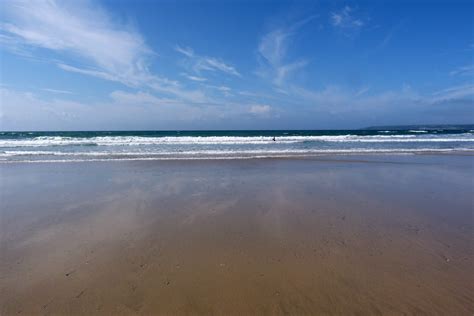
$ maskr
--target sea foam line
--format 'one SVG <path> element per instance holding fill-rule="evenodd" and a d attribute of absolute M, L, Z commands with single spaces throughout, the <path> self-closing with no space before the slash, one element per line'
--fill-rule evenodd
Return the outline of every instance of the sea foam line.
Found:
<path fill-rule="evenodd" d="M 328 153 L 385 153 L 408 152 L 423 152 L 430 151 L 434 152 L 469 151 L 474 151 L 474 148 L 466 148 L 406 148 L 378 149 L 374 148 L 370 149 L 365 148 L 343 149 L 302 149 L 256 150 L 203 150 L 181 151 L 161 151 L 115 152 L 110 152 L 106 151 L 96 152 L 72 152 L 50 151 L 24 151 L 20 150 L 14 151 L 7 151 L 0 153 L 0 157 L 31 156 L 113 156 L 174 156 L 185 156 L 189 155 L 193 156 L 200 155 L 225 155 L 248 154 L 295 154 Z"/>
<path fill-rule="evenodd" d="M 108 158 L 58 159 L 33 159 L 11 160 L 4 160 L 0 159 L 0 164 L 5 163 L 32 163 L 37 162 L 41 163 L 52 162 L 80 162 L 123 161 L 142 161 L 165 160 L 227 160 L 273 158 L 285 158 L 314 157 L 328 155 L 347 155 L 370 154 L 390 154 L 403 155 L 412 154 L 435 153 L 441 153 L 470 152 L 474 153 L 474 149 L 459 148 L 457 149 L 411 149 L 401 150 L 397 149 L 379 150 L 323 150 L 299 152 L 277 152 L 273 153 L 263 152 L 251 154 L 240 153 L 232 155 L 186 155 L 182 156 L 164 155 L 149 156 L 142 157 L 138 156 L 126 157 L 117 157 L 112 155 Z"/>
<path fill-rule="evenodd" d="M 228 145 L 251 144 L 270 144 L 275 143 L 272 137 L 262 136 L 237 137 L 231 136 L 181 136 L 151 137 L 129 136 L 106 136 L 86 138 L 60 137 L 43 136 L 30 139 L 0 139 L 0 148 L 25 147 L 64 146 L 115 146 L 166 145 L 180 145 L 199 144 L 206 145 L 221 144 Z M 439 136 L 422 134 L 418 135 L 369 135 L 365 136 L 355 135 L 321 136 L 282 136 L 276 137 L 276 142 L 282 144 L 286 144 L 306 142 L 351 142 L 372 143 L 395 142 L 474 142 L 474 136 L 469 133 L 463 133 L 450 136 L 446 135 Z"/>

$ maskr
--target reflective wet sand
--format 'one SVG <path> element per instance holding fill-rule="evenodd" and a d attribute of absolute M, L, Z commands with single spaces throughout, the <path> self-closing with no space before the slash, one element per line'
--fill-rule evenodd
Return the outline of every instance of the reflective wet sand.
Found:
<path fill-rule="evenodd" d="M 474 156 L 420 155 L 414 156 L 321 157 L 316 159 L 213 161 L 177 161 L 9 164 L 0 164 L 0 241 L 0 315 L 60 315 L 64 314 L 147 315 L 211 315 L 338 314 L 342 315 L 415 314 L 472 315 L 474 311 L 474 254 L 473 231 Z"/>

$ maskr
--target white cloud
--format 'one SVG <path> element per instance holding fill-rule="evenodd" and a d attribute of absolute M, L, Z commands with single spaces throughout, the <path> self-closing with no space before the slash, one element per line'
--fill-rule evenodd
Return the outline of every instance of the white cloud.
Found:
<path fill-rule="evenodd" d="M 336 12 L 332 12 L 330 16 L 330 19 L 331 23 L 334 27 L 348 29 L 357 29 L 361 28 L 364 24 L 364 22 L 360 19 L 354 17 L 353 14 L 354 9 L 348 6 L 346 6 L 340 10 Z"/>
<path fill-rule="evenodd" d="M 105 71 L 103 71 L 92 69 L 87 69 L 79 68 L 65 64 L 59 63 L 57 63 L 57 66 L 65 71 L 74 72 L 81 74 L 97 77 L 103 79 L 112 81 L 121 82 L 120 78 L 113 74 Z"/>
<path fill-rule="evenodd" d="M 186 73 L 182 73 L 181 75 L 189 79 L 190 80 L 194 81 L 201 82 L 207 81 L 207 79 L 203 77 L 191 75 Z"/>
<path fill-rule="evenodd" d="M 267 105 L 256 104 L 251 106 L 250 107 L 249 112 L 253 114 L 260 115 L 264 115 L 268 114 L 271 110 L 271 106 Z"/>
<path fill-rule="evenodd" d="M 224 86 L 206 85 L 207 87 L 218 90 L 222 92 L 230 92 L 232 89 L 230 87 Z"/>
<path fill-rule="evenodd" d="M 345 89 L 339 86 L 328 86 L 319 90 L 309 90 L 304 88 L 293 86 L 291 88 L 291 97 L 297 100 L 300 100 L 309 107 L 321 113 L 328 113 L 336 115 L 345 115 L 357 113 L 370 117 L 376 113 L 393 112 L 400 110 L 400 113 L 404 113 L 410 117 L 414 116 L 414 112 L 409 111 L 420 111 L 421 108 L 425 114 L 434 113 L 441 108 L 449 114 L 450 107 L 461 104 L 466 107 L 471 107 L 471 114 L 474 109 L 474 84 L 466 84 L 441 90 L 431 94 L 422 95 L 408 86 L 403 86 L 401 89 L 392 91 L 391 90 L 370 94 L 367 87 L 360 90 L 351 90 Z M 415 119 L 421 119 L 418 117 L 412 117 Z M 453 116 L 457 114 L 453 112 Z"/>
<path fill-rule="evenodd" d="M 40 90 L 44 91 L 57 94 L 74 94 L 71 91 L 55 89 L 47 88 L 43 88 Z"/>
<path fill-rule="evenodd" d="M 431 99 L 433 102 L 437 102 L 450 100 L 457 99 L 471 99 L 474 106 L 474 84 L 467 84 L 463 85 L 457 86 L 438 91 L 434 93 Z"/>
<path fill-rule="evenodd" d="M 254 115 L 263 115 L 270 109 L 264 105 L 251 107 L 256 104 L 226 102 L 193 104 L 186 101 L 160 97 L 144 91 L 130 92 L 117 90 L 109 94 L 109 98 L 101 101 L 83 103 L 66 99 L 66 94 L 51 98 L 44 95 L 18 91 L 0 87 L 0 130 L 101 130 L 120 129 L 124 130 L 151 129 L 170 129 L 237 128 L 243 124 L 247 124 L 257 117 L 248 115 L 251 108 Z"/>
<path fill-rule="evenodd" d="M 54 99 L 47 101 L 38 99 L 35 94 L 28 92 L 20 92 L 4 88 L 0 88 L 0 98 L 1 102 L 0 111 L 0 129 L 5 130 L 43 130 L 48 129 L 48 125 L 52 128 L 66 128 L 68 124 L 74 121 L 82 111 L 86 111 L 89 107 L 85 106 L 78 106 L 76 102 L 66 101 L 58 102 Z"/>
<path fill-rule="evenodd" d="M 147 45 L 139 33 L 128 27 L 112 22 L 112 17 L 100 7 L 87 1 L 69 1 L 63 2 L 34 0 L 30 1 L 17 0 L 6 2 L 3 6 L 7 21 L 0 26 L 2 38 L 2 43 L 11 45 L 13 49 L 21 45 L 22 49 L 29 47 L 47 49 L 58 53 L 62 56 L 74 57 L 80 66 L 73 65 L 69 62 L 54 62 L 63 70 L 117 82 L 133 87 L 148 87 L 160 92 L 174 95 L 179 98 L 192 100 L 197 95 L 202 102 L 203 92 L 187 91 L 176 82 L 151 73 L 148 67 L 149 58 L 156 55 Z"/>
<path fill-rule="evenodd" d="M 146 56 L 152 53 L 138 33 L 131 30 L 122 30 L 117 26 L 112 24 L 108 15 L 103 10 L 86 3 L 72 2 L 38 1 L 20 1 L 6 2 L 5 8 L 9 18 L 9 22 L 3 24 L 2 29 L 8 36 L 13 36 L 27 45 L 63 52 L 68 52 L 80 57 L 91 63 L 100 70 L 129 84 L 135 79 L 140 80 L 144 75 L 148 75 L 145 62 Z"/>
<path fill-rule="evenodd" d="M 194 53 L 192 49 L 188 47 L 184 47 L 176 46 L 175 50 L 183 55 L 191 61 L 191 67 L 196 73 L 200 73 L 202 71 L 219 71 L 234 76 L 241 77 L 241 75 L 235 68 L 235 67 L 227 64 L 221 60 L 213 57 L 200 56 Z"/>
<path fill-rule="evenodd" d="M 122 91 L 115 91 L 110 94 L 111 98 L 117 103 L 129 104 L 137 106 L 144 105 L 154 105 L 159 106 L 163 105 L 176 104 L 180 102 L 173 99 L 164 98 L 160 98 L 145 92 L 140 91 L 135 93 L 131 93 Z"/>
<path fill-rule="evenodd" d="M 288 39 L 292 33 L 288 30 L 278 29 L 264 35 L 259 44 L 258 50 L 261 56 L 265 58 L 270 64 L 276 65 L 280 64 L 283 60 L 286 54 L 288 43 Z"/>
<path fill-rule="evenodd" d="M 237 72 L 233 66 L 230 66 L 219 60 L 215 58 L 204 58 L 203 61 L 202 65 L 208 69 L 211 70 L 219 70 L 226 73 L 237 76 L 242 76 Z"/>
<path fill-rule="evenodd" d="M 378 124 L 457 123 L 469 123 L 474 114 L 473 100 L 474 86 L 466 85 L 439 91 L 433 95 L 422 96 L 407 88 L 403 88 L 398 91 L 388 91 L 375 94 L 366 94 L 357 96 L 358 92 L 335 86 L 313 91 L 300 88 L 292 88 L 290 96 L 278 98 L 278 107 L 265 102 L 231 102 L 192 104 L 186 101 L 160 97 L 144 91 L 135 92 L 115 91 L 110 94 L 110 98 L 101 101 L 83 103 L 64 99 L 70 95 L 49 96 L 17 91 L 0 87 L 0 130 L 62 130 L 139 129 L 242 128 L 242 126 L 255 127 L 256 120 L 271 119 L 266 127 L 281 127 L 281 123 L 290 124 L 288 128 L 310 128 L 315 125 L 321 128 L 334 128 L 335 124 L 340 127 L 360 127 Z M 292 104 L 297 106 L 297 111 L 287 106 Z"/>
<path fill-rule="evenodd" d="M 455 70 L 450 72 L 451 77 L 452 76 L 459 75 L 467 75 L 469 76 L 474 75 L 474 65 L 470 64 L 472 65 L 468 65 L 460 67 Z"/>
<path fill-rule="evenodd" d="M 334 112 L 339 111 L 348 107 L 350 108 L 353 104 L 355 100 L 351 100 L 352 94 L 349 92 L 344 90 L 337 86 L 328 86 L 323 89 L 319 90 L 310 90 L 300 87 L 292 86 L 291 89 L 292 96 L 301 99 L 305 102 L 319 109 L 323 109 L 326 111 Z"/>
<path fill-rule="evenodd" d="M 371 88 L 367 86 L 365 87 L 364 87 L 358 90 L 355 94 L 356 98 L 357 97 L 361 96 L 367 93 L 370 89 Z"/>
<path fill-rule="evenodd" d="M 276 75 L 273 82 L 278 86 L 282 86 L 283 85 L 285 80 L 289 74 L 297 70 L 298 69 L 305 67 L 307 65 L 307 61 L 303 60 L 287 64 L 281 65 L 275 69 Z"/>
<path fill-rule="evenodd" d="M 221 91 L 227 91 L 227 92 L 231 91 L 231 88 L 230 88 L 226 86 L 219 86 L 217 89 Z"/>
<path fill-rule="evenodd" d="M 176 46 L 175 49 L 178 52 L 190 58 L 194 57 L 194 53 L 192 49 L 188 47 L 184 47 Z"/>
<path fill-rule="evenodd" d="M 280 87 L 284 85 L 287 78 L 293 72 L 306 66 L 308 62 L 306 60 L 288 61 L 286 59 L 288 46 L 291 38 L 298 29 L 315 18 L 317 16 L 311 16 L 288 27 L 284 27 L 273 30 L 266 34 L 262 37 L 258 46 L 259 55 L 263 60 L 257 73 L 262 76 L 270 79 L 274 85 Z"/>

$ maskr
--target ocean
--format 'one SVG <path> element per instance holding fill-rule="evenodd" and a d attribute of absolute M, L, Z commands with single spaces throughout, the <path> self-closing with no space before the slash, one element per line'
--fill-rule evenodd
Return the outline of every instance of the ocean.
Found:
<path fill-rule="evenodd" d="M 303 130 L 255 131 L 92 131 L 70 132 L 0 132 L 0 163 L 23 162 L 70 162 L 93 161 L 135 160 L 181 160 L 204 159 L 236 159 L 302 157 L 325 155 L 440 153 L 459 152 L 474 152 L 474 130 L 464 129 L 381 130 Z"/>

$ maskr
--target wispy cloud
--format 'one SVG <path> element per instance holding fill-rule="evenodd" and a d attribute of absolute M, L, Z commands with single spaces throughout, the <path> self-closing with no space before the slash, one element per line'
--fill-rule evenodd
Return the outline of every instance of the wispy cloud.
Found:
<path fill-rule="evenodd" d="M 117 90 L 118 91 L 113 91 L 110 95 L 111 99 L 116 103 L 125 104 L 129 104 L 135 106 L 151 105 L 158 106 L 177 104 L 180 104 L 180 102 L 174 99 L 166 98 L 162 98 L 158 97 L 146 92 L 140 91 L 133 93 L 121 91 Z"/>
<path fill-rule="evenodd" d="M 338 11 L 330 13 L 330 21 L 333 26 L 337 28 L 348 29 L 360 29 L 365 23 L 361 19 L 354 17 L 354 9 L 346 5 L 345 7 Z"/>
<path fill-rule="evenodd" d="M 0 99 L 2 103 L 0 110 L 0 126 L 2 130 L 78 130 L 127 129 L 131 130 L 144 129 L 189 129 L 190 127 L 198 129 L 209 128 L 238 128 L 240 123 L 246 123 L 263 118 L 270 109 L 262 104 L 261 108 L 257 107 L 251 108 L 257 104 L 228 102 L 222 103 L 207 103 L 193 104 L 189 102 L 166 97 L 160 97 L 145 91 L 130 92 L 117 90 L 110 93 L 109 98 L 96 102 L 89 102 L 85 103 L 68 100 L 64 94 L 53 98 L 47 98 L 43 95 L 4 88 L 0 87 Z M 250 109 L 254 113 L 249 113 Z"/>
<path fill-rule="evenodd" d="M 249 113 L 256 115 L 268 115 L 272 109 L 270 105 L 262 104 L 253 104 L 255 105 L 251 105 L 249 109 Z"/>
<path fill-rule="evenodd" d="M 203 71 L 217 71 L 222 72 L 226 74 L 234 76 L 241 77 L 241 75 L 234 66 L 232 66 L 217 58 L 197 55 L 191 48 L 187 47 L 176 46 L 175 50 L 183 55 L 190 60 L 192 70 L 197 73 L 201 73 Z"/>
<path fill-rule="evenodd" d="M 451 77 L 452 76 L 461 75 L 466 75 L 470 76 L 474 75 L 474 65 L 472 64 L 470 65 L 468 65 L 460 67 L 450 72 Z"/>
<path fill-rule="evenodd" d="M 286 55 L 289 37 L 292 35 L 290 30 L 284 29 L 277 29 L 265 35 L 260 42 L 258 49 L 259 53 L 271 64 L 275 65 L 280 64 Z"/>
<path fill-rule="evenodd" d="M 356 90 L 355 96 L 358 97 L 363 95 L 367 93 L 370 89 L 371 88 L 367 86 L 365 87 L 364 87 L 360 89 L 357 92 Z"/>
<path fill-rule="evenodd" d="M 53 1 L 32 1 L 11 1 L 4 6 L 10 20 L 2 25 L 2 30 L 6 35 L 30 46 L 44 48 L 60 52 L 68 52 L 80 57 L 107 75 L 127 84 L 137 84 L 145 76 L 149 76 L 146 66 L 146 57 L 153 52 L 148 48 L 143 39 L 138 33 L 131 30 L 122 30 L 110 22 L 110 18 L 104 11 L 89 4 L 70 2 L 57 3 Z"/>
<path fill-rule="evenodd" d="M 380 45 L 377 45 L 375 49 L 378 50 L 384 49 L 385 47 L 389 46 L 389 45 L 393 38 L 396 33 L 400 31 L 400 30 L 403 26 L 405 22 L 403 19 L 396 24 L 392 26 L 383 38 L 379 44 Z"/>
<path fill-rule="evenodd" d="M 194 56 L 194 52 L 191 48 L 185 47 L 181 47 L 177 45 L 176 47 L 175 45 L 175 50 L 180 53 L 190 58 L 193 58 Z"/>
<path fill-rule="evenodd" d="M 265 77 L 271 78 L 273 84 L 280 87 L 284 85 L 286 78 L 293 72 L 307 65 L 307 60 L 303 59 L 292 61 L 287 61 L 287 50 L 292 37 L 298 29 L 315 18 L 317 16 L 309 16 L 309 17 L 298 22 L 288 27 L 282 27 L 271 31 L 263 36 L 258 46 L 258 51 L 261 61 L 261 67 L 258 71 L 259 74 Z"/>
<path fill-rule="evenodd" d="M 207 85 L 207 87 L 218 90 L 222 92 L 230 92 L 232 89 L 229 87 L 225 86 L 221 86 Z"/>
<path fill-rule="evenodd" d="M 198 76 L 191 75 L 187 73 L 181 73 L 181 75 L 188 79 L 193 81 L 202 82 L 207 81 L 207 78 L 202 77 Z"/>
<path fill-rule="evenodd" d="M 275 70 L 276 70 L 276 75 L 274 79 L 274 83 L 278 86 L 282 86 L 284 84 L 285 80 L 289 74 L 297 70 L 306 66 L 308 62 L 305 60 L 302 60 L 294 62 L 278 66 Z"/>
<path fill-rule="evenodd" d="M 228 74 L 237 76 L 241 76 L 239 72 L 232 66 L 230 66 L 219 60 L 215 58 L 211 58 L 207 57 L 209 58 L 204 58 L 197 64 L 195 69 L 200 70 L 212 70 L 210 71 L 218 70 Z"/>
<path fill-rule="evenodd" d="M 160 92 L 171 94 L 184 99 L 200 94 L 193 91 L 189 92 L 182 88 L 177 82 L 151 73 L 148 67 L 150 56 L 157 56 L 147 45 L 141 34 L 127 26 L 112 22 L 113 18 L 104 10 L 100 7 L 87 1 L 69 1 L 63 2 L 34 0 L 30 1 L 17 0 L 5 3 L 6 22 L 0 25 L 0 30 L 2 37 L 2 43 L 15 47 L 21 46 L 23 51 L 29 47 L 46 49 L 56 52 L 60 56 L 75 60 L 74 65 L 69 62 L 62 62 L 52 61 L 63 70 L 117 82 L 133 87 L 148 87 Z"/>
<path fill-rule="evenodd" d="M 431 102 L 437 102 L 458 99 L 470 99 L 474 106 L 474 84 L 466 84 L 443 89 L 432 94 Z"/>
<path fill-rule="evenodd" d="M 57 94 L 74 94 L 71 91 L 55 89 L 45 88 L 40 89 L 43 91 L 44 91 Z"/>
<path fill-rule="evenodd" d="M 232 88 L 229 88 L 231 87 L 220 85 L 222 86 L 212 85 L 206 85 L 208 84 L 204 85 L 208 88 L 218 91 L 222 95 L 226 97 L 229 97 L 234 95 L 232 92 Z"/>
<path fill-rule="evenodd" d="M 112 73 L 105 71 L 98 70 L 94 69 L 90 69 L 80 68 L 65 64 L 61 63 L 57 63 L 56 65 L 63 70 L 71 72 L 79 73 L 80 74 L 92 76 L 107 80 L 113 81 L 122 82 L 122 81 L 119 76 L 117 76 Z"/>
<path fill-rule="evenodd" d="M 449 114 L 450 109 L 454 106 L 462 106 L 462 112 L 472 114 L 474 109 L 474 84 L 466 84 L 462 85 L 440 90 L 430 94 L 422 94 L 408 86 L 404 86 L 400 89 L 383 91 L 376 93 L 368 93 L 368 88 L 363 88 L 359 90 L 350 90 L 336 85 L 332 86 L 328 86 L 318 90 L 311 90 L 300 87 L 293 86 L 291 92 L 293 98 L 302 100 L 305 104 L 310 104 L 314 111 L 321 113 L 329 113 L 332 115 L 350 115 L 373 116 L 390 113 L 395 113 L 399 111 L 405 115 L 409 115 L 413 116 L 414 112 L 433 115 L 441 110 Z"/>

